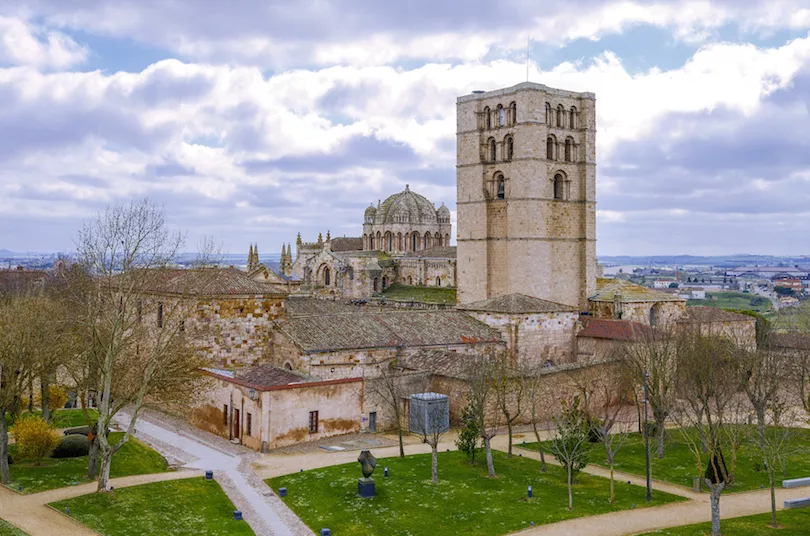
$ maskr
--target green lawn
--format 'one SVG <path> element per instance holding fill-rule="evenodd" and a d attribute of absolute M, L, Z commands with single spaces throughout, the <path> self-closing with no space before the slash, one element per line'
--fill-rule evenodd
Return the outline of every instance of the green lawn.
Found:
<path fill-rule="evenodd" d="M 52 416 L 52 423 L 55 428 L 70 428 L 86 426 L 86 423 L 82 409 L 61 409 L 55 411 Z M 95 422 L 98 418 L 98 411 L 92 408 L 89 412 L 91 419 Z M 5 418 L 8 425 L 11 426 L 11 416 L 6 413 Z M 40 416 L 42 411 L 35 411 L 30 414 Z M 29 414 L 27 411 L 23 415 Z"/>
<path fill-rule="evenodd" d="M 456 288 L 408 286 L 396 284 L 391 286 L 383 292 L 384 297 L 394 300 L 403 301 L 412 301 L 430 303 L 445 303 L 450 305 L 456 303 Z"/>
<path fill-rule="evenodd" d="M 245 521 L 233 521 L 234 506 L 215 481 L 207 481 L 202 477 L 155 483 L 119 489 L 109 494 L 90 494 L 50 504 L 61 511 L 70 510 L 70 516 L 91 528 L 107 536 L 131 536 L 181 534 L 214 536 L 247 535 L 254 534 Z"/>
<path fill-rule="evenodd" d="M 695 458 L 684 441 L 680 431 L 676 429 L 669 429 L 667 433 L 664 458 L 659 460 L 655 457 L 656 445 L 654 438 L 650 440 L 652 478 L 691 487 L 694 476 L 698 476 Z M 738 451 L 736 478 L 735 484 L 725 492 L 735 492 L 759 489 L 768 485 L 767 473 L 761 468 L 762 457 L 751 436 Z M 792 452 L 788 459 L 786 475 L 778 475 L 779 485 L 783 478 L 794 478 L 810 476 L 810 429 L 794 429 Z M 615 470 L 640 475 L 645 475 L 645 453 L 643 439 L 640 434 L 632 434 L 616 456 Z M 591 456 L 591 463 L 605 465 L 604 451 L 600 444 L 595 444 Z M 536 442 L 521 446 L 536 451 Z M 731 453 L 724 453 L 727 464 L 731 462 Z M 750 433 L 755 433 L 752 426 Z M 706 458 L 704 465 L 708 462 Z"/>
<path fill-rule="evenodd" d="M 88 481 L 85 477 L 88 461 L 87 457 L 56 459 L 48 458 L 43 461 L 41 466 L 36 466 L 25 460 L 17 460 L 15 445 L 10 445 L 10 452 L 15 463 L 10 466 L 11 488 L 27 494 L 83 483 Z M 158 453 L 136 439 L 131 438 L 113 457 L 111 472 L 112 478 L 142 474 L 165 472 L 169 470 L 165 459 Z M 109 441 L 116 442 L 124 432 L 112 432 Z"/>
<path fill-rule="evenodd" d="M 723 292 L 706 292 L 707 299 L 703 300 L 687 300 L 687 306 L 708 306 L 725 309 L 744 310 L 752 310 L 762 313 L 766 313 L 772 311 L 772 303 L 767 297 L 761 296 L 751 293 L 725 291 Z"/>
<path fill-rule="evenodd" d="M 770 527 L 771 513 L 728 519 L 722 519 L 722 503 L 721 505 L 721 530 L 724 536 L 806 536 L 810 531 L 810 508 L 786 510 L 777 513 L 778 523 L 784 527 L 777 530 Z M 664 536 L 703 536 L 711 532 L 711 523 L 698 524 L 660 530 L 647 533 L 641 536 L 659 535 Z"/>
<path fill-rule="evenodd" d="M 22 531 L 4 520 L 0 519 L 0 536 L 29 536 Z"/>
<path fill-rule="evenodd" d="M 385 534 L 419 536 L 484 535 L 491 536 L 504 534 L 528 527 L 532 521 L 536 524 L 546 524 L 571 518 L 627 509 L 633 505 L 645 507 L 645 492 L 643 488 L 625 484 L 616 486 L 616 503 L 608 504 L 608 480 L 581 474 L 574 488 L 574 511 L 568 511 L 565 478 L 562 468 L 550 466 L 547 473 L 539 472 L 539 462 L 518 456 L 507 460 L 505 453 L 493 452 L 497 478 L 488 478 L 482 452 L 472 467 L 463 453 L 453 451 L 439 454 L 439 485 L 430 483 L 430 454 L 378 460 L 376 473 L 377 496 L 367 499 L 357 498 L 357 480 L 361 475 L 359 464 L 353 463 L 302 472 L 275 478 L 268 481 L 273 489 L 287 487 L 288 495 L 283 501 L 317 534 L 321 528 L 329 528 L 337 535 L 368 536 Z M 652 506 L 683 499 L 671 495 L 657 494 Z M 533 485 L 534 499 L 527 499 L 527 485 Z M 385 465 L 389 468 L 390 478 L 382 477 Z"/>

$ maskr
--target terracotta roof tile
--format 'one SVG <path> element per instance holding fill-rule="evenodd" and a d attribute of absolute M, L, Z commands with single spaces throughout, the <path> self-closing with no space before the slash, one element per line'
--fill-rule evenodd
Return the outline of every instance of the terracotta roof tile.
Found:
<path fill-rule="evenodd" d="M 785 349 L 810 350 L 810 334 L 798 332 L 788 332 L 786 333 L 773 333 L 768 336 L 768 344 L 772 347 Z"/>
<path fill-rule="evenodd" d="M 404 368 L 412 370 L 429 372 L 435 375 L 444 377 L 465 379 L 470 377 L 471 373 L 470 368 L 476 357 L 467 354 L 454 352 L 442 349 L 421 349 L 401 359 L 401 364 Z"/>
<path fill-rule="evenodd" d="M 145 282 L 142 291 L 160 294 L 173 294 L 207 296 L 236 295 L 280 295 L 288 294 L 282 289 L 270 284 L 262 283 L 252 280 L 246 273 L 234 268 L 202 268 L 200 269 L 163 269 L 151 271 L 149 277 L 144 278 Z"/>
<path fill-rule="evenodd" d="M 463 310 L 514 314 L 539 313 L 562 312 L 578 312 L 576 308 L 566 305 L 516 293 L 512 294 L 499 296 L 485 300 L 464 305 L 457 306 L 457 309 Z"/>

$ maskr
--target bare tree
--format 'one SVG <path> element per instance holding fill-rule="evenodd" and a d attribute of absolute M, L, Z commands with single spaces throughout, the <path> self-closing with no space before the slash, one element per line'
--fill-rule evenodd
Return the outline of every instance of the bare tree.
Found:
<path fill-rule="evenodd" d="M 83 340 L 89 344 L 82 354 L 86 360 L 87 378 L 96 384 L 92 386 L 99 401 L 98 437 L 101 462 L 98 484 L 98 491 L 106 490 L 113 455 L 129 440 L 144 404 L 187 400 L 192 398 L 200 380 L 199 368 L 204 363 L 184 335 L 185 321 L 194 311 L 195 299 L 181 293 L 172 299 L 153 303 L 145 299 L 149 292 L 176 273 L 167 270 L 183 242 L 183 236 L 167 231 L 163 209 L 144 200 L 110 208 L 82 227 L 77 237 L 78 257 L 86 272 L 94 278 L 94 290 L 84 295 Z M 128 405 L 130 412 L 125 434 L 113 445 L 104 431 L 112 425 L 116 415 Z M 144 321 L 144 302 L 156 309 L 156 324 Z"/>
<path fill-rule="evenodd" d="M 9 483 L 8 450 L 9 435 L 5 418 L 6 413 L 14 414 L 18 413 L 22 395 L 29 379 L 33 374 L 31 350 L 33 336 L 29 315 L 35 310 L 26 297 L 14 296 L 1 299 L 0 304 L 0 479 L 4 485 Z"/>
<path fill-rule="evenodd" d="M 587 414 L 582 408 L 580 396 L 576 395 L 571 402 L 563 399 L 559 414 L 552 419 L 555 425 L 555 435 L 550 443 L 550 450 L 566 471 L 569 503 L 569 510 L 573 510 L 573 494 L 572 490 L 574 475 L 587 465 L 590 449 L 588 442 L 589 436 L 589 426 Z"/>
<path fill-rule="evenodd" d="M 492 380 L 494 399 L 507 427 L 508 439 L 508 451 L 507 455 L 510 459 L 513 454 L 513 426 L 522 414 L 522 407 L 524 396 L 524 383 L 520 380 L 520 376 L 516 370 L 510 366 L 505 355 L 497 357 L 492 366 L 493 375 Z"/>
<path fill-rule="evenodd" d="M 496 409 L 492 412 L 490 407 L 493 403 L 493 386 L 495 375 L 495 368 L 491 360 L 487 357 L 482 356 L 472 360 L 469 367 L 468 382 L 468 397 L 469 407 L 477 413 L 476 417 L 479 424 L 479 428 L 484 445 L 489 478 L 496 476 L 492 457 L 491 440 L 497 435 L 502 413 Z"/>
<path fill-rule="evenodd" d="M 647 376 L 647 399 L 656 425 L 657 455 L 659 459 L 664 457 L 665 434 L 665 425 L 675 405 L 675 380 L 677 373 L 677 338 L 673 327 L 662 326 L 654 328 L 638 329 L 634 331 L 635 341 L 622 345 L 618 355 L 622 363 L 639 388 L 646 372 Z"/>
<path fill-rule="evenodd" d="M 433 484 L 438 484 L 438 446 L 442 436 L 449 428 L 449 408 L 446 395 L 434 393 L 425 393 L 423 399 L 427 402 L 427 406 L 414 417 L 416 428 L 422 439 L 423 443 L 428 444 L 431 448 L 432 455 L 431 472 Z"/>
<path fill-rule="evenodd" d="M 615 499 L 615 484 L 614 475 L 615 457 L 628 438 L 630 430 L 621 422 L 620 417 L 625 404 L 629 401 L 632 394 L 631 382 L 625 377 L 619 376 L 613 381 L 605 381 L 600 383 L 599 396 L 592 398 L 592 409 L 588 412 L 592 417 L 590 421 L 591 430 L 601 443 L 605 450 L 606 462 L 610 470 L 610 491 L 609 502 L 613 503 Z"/>
<path fill-rule="evenodd" d="M 406 383 L 416 380 L 419 387 L 426 387 L 424 373 L 418 373 L 418 375 L 405 373 L 399 365 L 397 359 L 384 360 L 376 361 L 372 364 L 377 372 L 375 377 L 368 379 L 365 383 L 366 393 L 370 400 L 379 402 L 388 408 L 393 414 L 398 436 L 400 457 L 405 457 L 404 449 L 403 432 L 405 425 L 403 421 L 403 401 L 414 389 L 408 389 Z M 416 389 L 417 392 L 425 389 Z"/>
<path fill-rule="evenodd" d="M 729 406 L 740 390 L 739 378 L 732 342 L 722 337 L 702 334 L 697 330 L 688 330 L 680 334 L 678 347 L 679 371 L 677 388 L 679 396 L 683 401 L 673 413 L 680 426 L 683 437 L 695 458 L 698 469 L 704 475 L 703 479 L 710 492 L 712 521 L 712 536 L 720 536 L 720 497 L 724 489 L 733 482 L 736 467 L 732 463 L 731 468 L 727 466 L 722 452 L 730 449 L 728 437 L 724 432 L 730 414 Z M 705 427 L 705 434 L 697 434 L 689 430 L 700 426 Z M 704 451 L 708 452 L 708 463 L 704 473 L 703 464 Z"/>
<path fill-rule="evenodd" d="M 532 428 L 539 449 L 542 473 L 547 471 L 544 451 L 538 427 L 539 422 L 541 419 L 545 422 L 547 419 L 546 409 L 549 405 L 548 393 L 544 387 L 543 380 L 543 376 L 540 372 L 541 369 L 536 367 L 526 367 L 521 372 L 521 379 L 529 411 L 529 417 Z"/>

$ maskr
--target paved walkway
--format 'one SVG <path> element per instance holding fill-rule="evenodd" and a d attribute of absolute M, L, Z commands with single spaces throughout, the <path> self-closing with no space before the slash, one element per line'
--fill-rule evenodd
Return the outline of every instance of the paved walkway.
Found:
<path fill-rule="evenodd" d="M 135 435 L 166 455 L 170 455 L 181 460 L 185 469 L 213 470 L 215 477 L 236 507 L 242 511 L 245 519 L 258 536 L 295 536 L 302 533 L 303 523 L 290 523 L 291 513 L 263 482 L 256 477 L 249 465 L 249 455 L 235 455 L 217 447 L 216 438 L 212 436 L 210 442 L 201 439 L 198 434 L 189 434 L 177 429 L 171 429 L 164 423 L 151 422 L 145 418 L 139 418 L 135 430 Z M 117 419 L 120 425 L 128 424 L 129 416 L 125 414 L 118 414 Z M 166 452 L 166 446 L 170 447 L 171 452 Z M 307 528 L 305 533 L 312 534 Z"/>

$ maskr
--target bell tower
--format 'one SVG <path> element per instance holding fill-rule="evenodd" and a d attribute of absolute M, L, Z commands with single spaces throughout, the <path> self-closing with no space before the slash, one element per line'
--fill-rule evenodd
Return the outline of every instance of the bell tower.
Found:
<path fill-rule="evenodd" d="M 512 87 L 488 92 L 477 91 L 457 99 L 457 229 L 458 303 L 465 304 L 507 294 L 519 293 L 587 310 L 587 297 L 594 291 L 597 265 L 595 247 L 595 95 L 555 89 L 537 83 L 525 82 Z"/>

